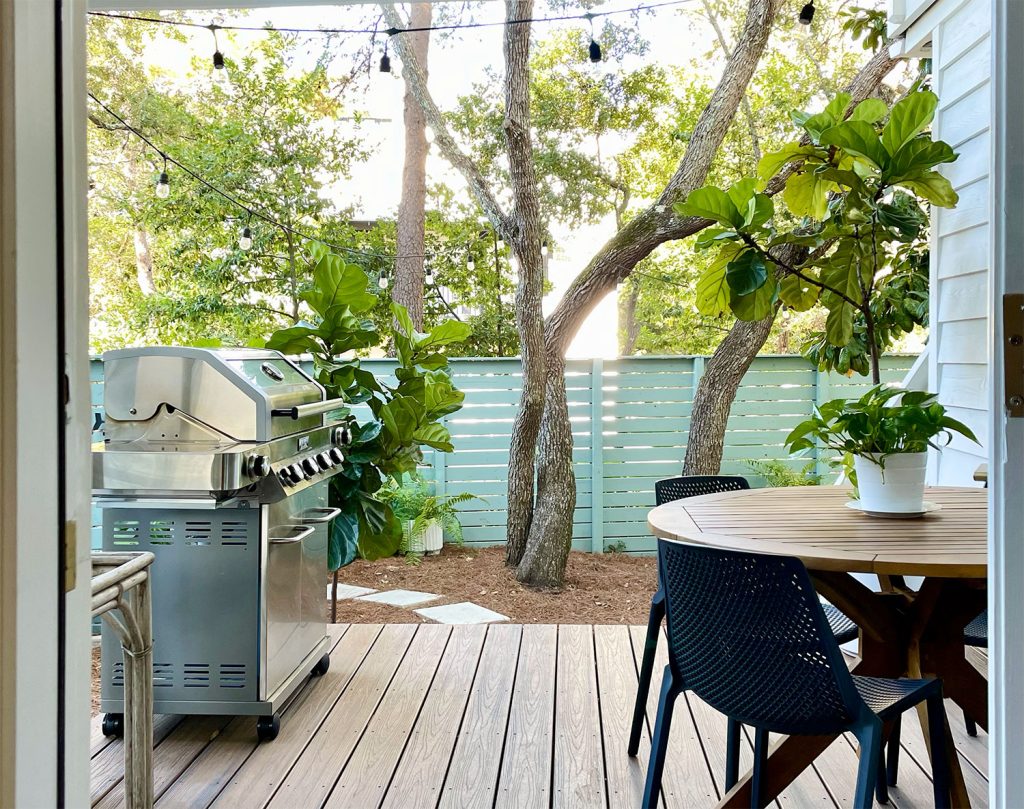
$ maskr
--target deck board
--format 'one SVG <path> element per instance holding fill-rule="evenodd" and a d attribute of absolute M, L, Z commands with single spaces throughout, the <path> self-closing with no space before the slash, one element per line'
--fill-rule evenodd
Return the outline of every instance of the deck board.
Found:
<path fill-rule="evenodd" d="M 281 733 L 273 743 L 256 743 L 253 717 L 158 717 L 155 726 L 155 782 L 158 807 L 237 809 L 320 807 L 415 809 L 440 806 L 473 809 L 529 807 L 633 807 L 639 805 L 665 655 L 665 643 L 659 646 L 640 754 L 632 760 L 625 753 L 645 627 L 509 625 L 449 627 L 427 624 L 332 627 L 332 666 L 326 675 L 308 682 L 283 711 Z M 665 772 L 663 809 L 714 806 L 722 792 L 726 720 L 691 693 L 677 701 Z M 850 807 L 857 764 L 856 742 L 846 735 L 838 740 L 778 799 L 779 808 Z M 905 718 L 899 786 L 891 793 L 893 809 L 921 809 L 932 805 L 927 753 L 914 711 Z M 92 802 L 97 807 L 123 806 L 122 742 L 100 739 L 97 722 L 92 735 Z M 974 807 L 987 807 L 987 734 L 968 738 L 959 709 L 948 705 L 949 719 Z M 742 767 L 750 767 L 749 739 L 743 743 Z"/>

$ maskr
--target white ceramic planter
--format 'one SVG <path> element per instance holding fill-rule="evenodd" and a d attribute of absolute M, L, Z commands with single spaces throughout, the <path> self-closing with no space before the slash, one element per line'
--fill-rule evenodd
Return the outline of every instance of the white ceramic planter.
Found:
<path fill-rule="evenodd" d="M 439 553 L 443 545 L 443 528 L 437 520 L 430 520 L 427 524 L 425 530 L 416 536 L 411 536 L 412 521 L 407 521 L 406 526 L 407 535 L 410 536 L 409 546 L 407 552 L 417 554 L 433 555 Z"/>
<path fill-rule="evenodd" d="M 884 469 L 868 457 L 856 456 L 854 460 L 860 497 L 860 505 L 866 511 L 889 513 L 914 513 L 922 511 L 927 457 L 927 452 L 894 454 L 886 457 Z"/>

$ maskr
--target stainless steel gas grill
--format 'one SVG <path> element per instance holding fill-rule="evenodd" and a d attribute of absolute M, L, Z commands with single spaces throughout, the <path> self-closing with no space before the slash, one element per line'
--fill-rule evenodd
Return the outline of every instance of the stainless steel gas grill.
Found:
<path fill-rule="evenodd" d="M 280 708 L 310 674 L 323 675 L 329 664 L 325 619 L 328 530 L 337 510 L 327 507 L 327 480 L 340 471 L 349 428 L 330 412 L 342 407 L 341 400 L 326 400 L 324 389 L 292 362 L 273 351 L 157 347 L 106 352 L 104 359 L 105 442 L 93 453 L 94 497 L 103 514 L 102 531 L 104 551 L 153 551 L 152 583 L 155 713 L 258 715 L 257 730 L 261 740 L 277 736 Z M 123 725 L 124 671 L 119 639 L 103 627 L 101 707 L 105 711 L 104 732 L 118 735 Z"/>

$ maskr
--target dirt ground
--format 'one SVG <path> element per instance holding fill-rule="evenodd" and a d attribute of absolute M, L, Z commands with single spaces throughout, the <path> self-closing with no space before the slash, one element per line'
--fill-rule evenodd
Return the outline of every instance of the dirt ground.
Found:
<path fill-rule="evenodd" d="M 566 586 L 561 592 L 537 592 L 521 585 L 504 563 L 504 547 L 470 549 L 447 545 L 438 556 L 424 557 L 420 565 L 414 566 L 397 557 L 370 562 L 358 560 L 340 571 L 339 582 L 378 589 L 410 589 L 440 594 L 444 597 L 428 606 L 470 601 L 506 615 L 515 623 L 645 624 L 651 596 L 656 588 L 656 563 L 654 557 L 635 557 L 614 553 L 603 554 L 571 553 L 568 564 Z M 337 623 L 417 623 L 425 621 L 411 610 L 345 599 L 338 603 Z"/>
<path fill-rule="evenodd" d="M 603 555 L 573 552 L 569 558 L 565 588 L 558 592 L 535 591 L 521 585 L 504 563 L 504 547 L 470 549 L 447 545 L 439 555 L 424 558 L 417 567 L 397 557 L 370 562 L 358 560 L 340 571 L 339 583 L 371 587 L 377 590 L 404 589 L 432 592 L 443 596 L 429 606 L 470 601 L 505 615 L 514 623 L 612 624 L 645 624 L 651 598 L 656 586 L 656 560 L 652 557 L 635 557 L 614 553 Z M 366 602 L 343 600 L 338 602 L 337 623 L 422 623 L 427 621 L 411 610 Z M 92 715 L 99 713 L 99 646 L 93 646 Z"/>

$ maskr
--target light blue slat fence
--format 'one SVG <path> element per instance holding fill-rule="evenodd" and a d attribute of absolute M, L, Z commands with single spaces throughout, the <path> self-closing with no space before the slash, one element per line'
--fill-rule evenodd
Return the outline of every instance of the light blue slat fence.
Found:
<path fill-rule="evenodd" d="M 601 552 L 610 544 L 632 553 L 653 552 L 655 545 L 647 530 L 646 515 L 654 501 L 654 481 L 679 473 L 685 452 L 694 388 L 704 371 L 706 357 L 643 357 L 568 361 L 566 373 L 570 416 L 572 422 L 577 493 L 573 548 Z M 510 436 L 521 390 L 521 368 L 518 359 L 452 359 L 453 379 L 467 393 L 464 409 L 446 419 L 457 449 L 454 454 L 428 452 L 422 474 L 435 481 L 438 492 L 470 492 L 484 499 L 468 503 L 462 514 L 466 543 L 480 547 L 504 542 L 507 499 L 505 487 Z M 747 465 L 750 460 L 778 459 L 797 470 L 808 461 L 790 459 L 781 443 L 792 427 L 809 415 L 815 402 L 858 395 L 870 386 L 866 378 L 821 373 L 799 356 L 758 356 L 743 380 L 728 423 L 721 473 L 748 475 L 756 486 L 759 482 Z M 913 355 L 894 355 L 883 359 L 883 381 L 899 381 L 913 363 Z M 94 410 L 102 413 L 102 362 L 94 359 L 91 371 Z M 363 365 L 384 379 L 393 376 L 393 360 L 366 360 Z"/>

